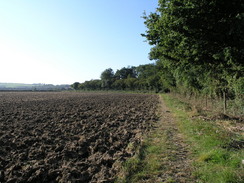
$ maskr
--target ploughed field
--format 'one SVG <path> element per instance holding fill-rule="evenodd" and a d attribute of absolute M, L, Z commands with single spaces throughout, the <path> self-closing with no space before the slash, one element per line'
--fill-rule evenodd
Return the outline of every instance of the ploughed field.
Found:
<path fill-rule="evenodd" d="M 116 175 L 120 169 L 119 164 L 134 154 L 133 153 L 132 144 L 140 143 L 141 137 L 144 132 L 150 129 L 152 122 L 157 120 L 156 112 L 159 99 L 157 95 L 133 94 L 90 93 L 54 92 L 0 92 L 0 183 L 12 183 L 19 182 L 26 183 L 31 182 L 35 183 L 42 182 L 61 182 L 65 183 L 70 182 L 113 182 Z"/>

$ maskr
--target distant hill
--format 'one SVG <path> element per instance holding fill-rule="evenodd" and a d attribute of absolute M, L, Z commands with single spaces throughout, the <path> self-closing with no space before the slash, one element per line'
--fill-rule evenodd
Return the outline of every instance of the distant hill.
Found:
<path fill-rule="evenodd" d="M 7 91 L 12 90 L 16 90 L 31 91 L 47 91 L 54 90 L 52 91 L 59 90 L 70 90 L 73 89 L 69 86 L 71 85 L 61 85 L 45 84 L 31 84 L 15 83 L 0 83 L 0 90 L 5 90 Z"/>

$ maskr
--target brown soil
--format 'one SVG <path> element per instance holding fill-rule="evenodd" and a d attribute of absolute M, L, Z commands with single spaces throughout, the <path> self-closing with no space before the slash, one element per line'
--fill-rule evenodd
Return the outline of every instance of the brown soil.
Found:
<path fill-rule="evenodd" d="M 113 182 L 115 176 L 118 170 L 116 165 L 118 161 L 123 161 L 127 158 L 132 156 L 133 154 L 126 151 L 127 144 L 140 141 L 140 135 L 150 128 L 150 121 L 158 120 L 155 114 L 159 99 L 157 95 L 127 94 L 95 94 L 73 93 L 31 93 L 9 92 L 0 94 L 0 183 L 39 183 L 44 182 L 48 183 L 89 182 Z M 180 143 L 179 148 L 183 154 L 179 156 L 179 161 L 185 161 L 184 148 Z M 173 141 L 180 137 L 169 134 Z M 163 129 L 173 126 L 169 122 L 168 126 L 161 127 Z M 185 169 L 187 174 L 187 166 Z"/>

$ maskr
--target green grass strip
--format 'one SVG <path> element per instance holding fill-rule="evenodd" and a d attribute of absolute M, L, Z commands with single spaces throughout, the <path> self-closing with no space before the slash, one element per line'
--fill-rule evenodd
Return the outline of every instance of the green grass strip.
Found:
<path fill-rule="evenodd" d="M 147 183 L 149 179 L 150 181 L 151 182 L 158 182 L 157 179 L 158 179 L 158 175 L 162 174 L 165 169 L 163 164 L 165 160 L 161 158 L 162 153 L 168 153 L 167 150 L 167 145 L 165 142 L 167 137 L 166 136 L 166 132 L 158 131 L 160 130 L 155 130 L 154 132 L 147 137 L 146 137 L 142 143 L 142 145 L 138 150 L 137 154 L 133 157 L 127 160 L 123 165 L 123 172 L 126 173 L 115 182 L 120 183 L 139 183 L 147 180 Z M 170 159 L 170 154 L 168 156 Z"/>
<path fill-rule="evenodd" d="M 241 162 L 244 158 L 244 153 L 243 149 L 233 148 L 227 148 L 229 144 L 234 141 L 243 140 L 243 136 L 234 135 L 228 132 L 216 125 L 214 121 L 207 121 L 200 119 L 192 119 L 186 111 L 189 107 L 188 105 L 174 98 L 170 95 L 163 94 L 162 96 L 166 104 L 174 115 L 177 121 L 178 126 L 181 133 L 185 135 L 185 139 L 191 146 L 191 150 L 193 153 L 193 157 L 194 161 L 193 165 L 195 169 L 194 175 L 198 181 L 196 182 L 217 183 L 239 183 L 243 182 L 244 178 L 244 171 L 243 166 Z"/>

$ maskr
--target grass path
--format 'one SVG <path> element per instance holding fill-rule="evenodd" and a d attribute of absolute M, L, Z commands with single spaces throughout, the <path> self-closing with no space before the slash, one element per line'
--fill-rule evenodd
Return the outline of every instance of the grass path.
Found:
<path fill-rule="evenodd" d="M 159 112 L 160 116 L 160 120 L 155 124 L 154 128 L 144 140 L 140 149 L 137 155 L 127 161 L 124 167 L 126 174 L 123 179 L 117 181 L 117 182 L 152 183 L 169 182 L 174 183 L 194 182 L 191 173 L 192 172 L 190 164 L 191 164 L 190 156 L 188 145 L 184 141 L 184 139 L 182 135 L 179 131 L 176 123 L 171 113 L 164 103 L 161 98 L 160 110 Z"/>
<path fill-rule="evenodd" d="M 163 145 L 160 153 L 159 153 L 161 164 L 163 165 L 162 170 L 158 176 L 157 182 L 193 182 L 193 179 L 191 173 L 192 172 L 189 147 L 184 141 L 183 135 L 179 131 L 178 127 L 174 118 L 170 110 L 166 106 L 163 100 L 161 98 L 161 105 L 160 112 L 161 114 L 159 123 L 157 124 L 156 137 L 151 139 L 151 143 L 155 145 L 155 146 L 159 145 Z"/>
<path fill-rule="evenodd" d="M 126 161 L 123 166 L 124 171 L 117 182 L 122 183 L 189 183 L 242 183 L 244 179 L 244 166 L 242 162 L 244 155 L 244 141 L 242 127 L 234 133 L 226 128 L 226 123 L 234 125 L 241 124 L 241 121 L 226 121 L 206 120 L 201 118 L 201 113 L 195 114 L 194 119 L 192 116 L 191 106 L 169 95 L 163 94 L 160 99 L 161 102 L 158 113 L 160 116 L 160 120 L 154 123 L 150 132 L 145 137 L 135 156 Z"/>
<path fill-rule="evenodd" d="M 190 146 L 189 150 L 192 152 L 191 157 L 193 161 L 191 165 L 195 167 L 192 172 L 196 178 L 195 182 L 204 183 L 241 183 L 244 179 L 244 171 L 242 161 L 244 157 L 244 137 L 242 128 L 236 128 L 236 132 L 226 129 L 226 123 L 233 127 L 239 126 L 243 121 L 226 120 L 225 118 L 216 120 L 214 119 L 210 120 L 204 111 L 194 111 L 191 105 L 180 100 L 170 95 L 162 95 L 165 102 L 175 116 L 176 122 L 180 132 L 184 134 L 184 138 Z"/>

